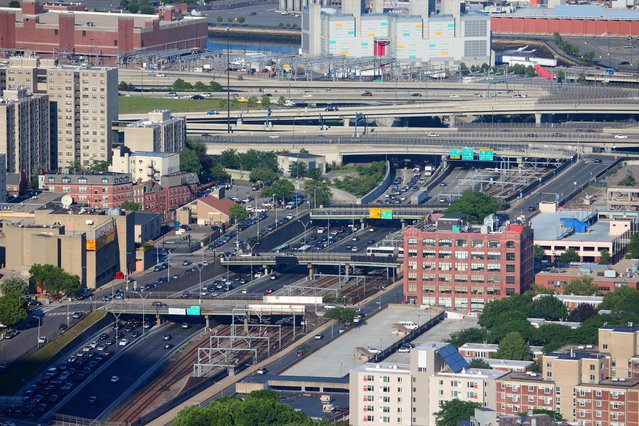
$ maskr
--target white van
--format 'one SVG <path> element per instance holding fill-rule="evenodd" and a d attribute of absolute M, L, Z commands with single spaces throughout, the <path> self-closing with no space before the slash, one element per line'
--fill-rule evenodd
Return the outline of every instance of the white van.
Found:
<path fill-rule="evenodd" d="M 399 324 L 409 330 L 413 330 L 418 328 L 418 326 L 415 322 L 409 321 L 400 321 Z"/>

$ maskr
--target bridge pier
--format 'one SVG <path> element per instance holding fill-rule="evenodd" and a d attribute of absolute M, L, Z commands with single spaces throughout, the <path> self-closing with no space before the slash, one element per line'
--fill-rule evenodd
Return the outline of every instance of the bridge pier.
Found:
<path fill-rule="evenodd" d="M 210 329 L 210 320 L 209 315 L 204 315 L 205 321 L 205 331 L 209 331 Z"/>
<path fill-rule="evenodd" d="M 456 116 L 454 114 L 450 114 L 452 115 L 449 115 L 449 127 L 455 127 L 456 125 Z"/>
<path fill-rule="evenodd" d="M 161 325 L 161 317 L 159 313 L 157 313 L 156 316 L 156 324 L 157 326 Z"/>
<path fill-rule="evenodd" d="M 362 217 L 360 220 L 360 230 L 363 230 L 365 227 L 365 221 Z"/>
<path fill-rule="evenodd" d="M 311 263 L 307 264 L 307 265 L 309 281 L 312 281 L 314 276 L 314 266 Z"/>
<path fill-rule="evenodd" d="M 404 219 L 401 219 L 400 222 L 402 231 L 404 228 L 405 230 L 406 224 L 406 223 Z"/>
<path fill-rule="evenodd" d="M 542 122 L 543 116 L 543 114 L 539 113 L 535 113 L 535 123 L 538 127 Z"/>
<path fill-rule="evenodd" d="M 343 120 L 343 126 L 346 127 L 350 127 L 350 118 L 346 117 Z"/>

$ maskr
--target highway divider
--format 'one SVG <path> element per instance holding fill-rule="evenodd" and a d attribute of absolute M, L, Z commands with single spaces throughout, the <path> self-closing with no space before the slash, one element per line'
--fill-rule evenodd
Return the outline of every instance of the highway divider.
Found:
<path fill-rule="evenodd" d="M 395 178 L 395 169 L 391 167 L 391 163 L 387 160 L 385 163 L 386 168 L 386 172 L 384 177 L 378 186 L 374 188 L 366 194 L 357 200 L 356 204 L 360 205 L 364 204 L 368 204 L 372 201 L 376 199 L 384 193 L 388 189 Z"/>

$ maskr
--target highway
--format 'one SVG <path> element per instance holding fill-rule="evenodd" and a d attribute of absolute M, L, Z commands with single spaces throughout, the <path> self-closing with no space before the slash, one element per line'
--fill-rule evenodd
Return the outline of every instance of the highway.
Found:
<path fill-rule="evenodd" d="M 163 335 L 171 334 L 172 338 L 170 342 L 177 348 L 191 336 L 203 329 L 194 327 L 183 330 L 179 324 L 169 324 L 137 342 L 122 354 L 104 369 L 99 370 L 98 374 L 85 384 L 81 391 L 65 403 L 58 413 L 86 418 L 95 419 L 117 399 L 121 396 L 130 393 L 142 384 L 139 380 L 142 374 L 167 355 L 171 351 L 164 348 Z M 89 404 L 88 398 L 93 395 L 98 397 L 96 404 Z M 115 383 L 110 382 L 111 376 L 119 376 L 119 382 Z"/>

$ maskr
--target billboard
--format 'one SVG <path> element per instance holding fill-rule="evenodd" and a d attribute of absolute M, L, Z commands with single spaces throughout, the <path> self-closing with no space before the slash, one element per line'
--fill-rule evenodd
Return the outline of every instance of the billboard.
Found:
<path fill-rule="evenodd" d="M 479 161 L 494 161 L 494 153 L 493 149 L 487 148 L 480 148 L 479 151 Z"/>
<path fill-rule="evenodd" d="M 461 159 L 461 153 L 459 149 L 457 148 L 450 148 L 449 155 L 450 159 L 457 160 Z"/>
<path fill-rule="evenodd" d="M 379 208 L 371 208 L 369 211 L 369 218 L 374 219 L 380 219 L 381 217 L 381 209 Z"/>
<path fill-rule="evenodd" d="M 474 152 L 473 148 L 468 147 L 464 147 L 461 151 L 461 159 L 467 161 L 473 161 L 474 159 Z"/>
<path fill-rule="evenodd" d="M 201 310 L 200 306 L 189 306 L 191 307 L 187 308 L 186 313 L 188 315 L 199 315 L 201 314 Z"/>

